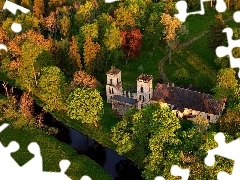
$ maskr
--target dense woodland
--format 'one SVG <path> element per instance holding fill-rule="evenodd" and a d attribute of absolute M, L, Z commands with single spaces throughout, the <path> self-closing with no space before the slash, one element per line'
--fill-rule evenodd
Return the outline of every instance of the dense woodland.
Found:
<path fill-rule="evenodd" d="M 110 3 L 106 3 L 102 0 L 52 0 L 48 1 L 40 0 L 13 1 L 31 10 L 31 12 L 26 14 L 19 12 L 15 16 L 6 10 L 0 12 L 0 44 L 6 44 L 8 51 L 0 50 L 0 79 L 25 91 L 20 104 L 16 105 L 16 99 L 7 93 L 8 103 L 19 106 L 19 112 L 26 118 L 33 119 L 35 125 L 41 126 L 40 115 L 33 115 L 31 109 L 33 98 L 41 106 L 45 112 L 49 112 L 68 125 L 88 134 L 104 145 L 116 150 L 119 154 L 123 154 L 135 162 L 142 170 L 142 177 L 149 180 L 161 175 L 168 179 L 180 179 L 170 174 L 170 168 L 174 163 L 184 168 L 190 168 L 190 179 L 216 179 L 217 173 L 221 170 L 231 173 L 233 162 L 221 157 L 216 158 L 216 164 L 212 167 L 208 167 L 203 163 L 208 150 L 218 146 L 213 137 L 219 131 L 225 132 L 227 142 L 239 137 L 240 115 L 240 87 L 236 69 L 229 68 L 229 57 L 216 58 L 215 48 L 221 45 L 227 44 L 226 35 L 221 31 L 228 25 L 228 21 L 232 14 L 217 14 L 214 9 L 214 2 L 205 2 L 205 9 L 212 15 L 203 27 L 210 31 L 202 42 L 210 53 L 204 53 L 201 59 L 208 59 L 207 63 L 200 59 L 194 57 L 192 49 L 178 51 L 178 46 L 203 32 L 192 28 L 197 26 L 191 19 L 184 24 L 174 17 L 176 1 L 128 0 Z M 157 75 L 155 79 L 162 80 L 157 69 L 158 61 L 167 54 L 170 58 L 163 66 L 169 79 L 177 85 L 187 87 L 191 85 L 195 86 L 199 91 L 213 94 L 216 99 L 225 99 L 226 107 L 221 117 L 216 124 L 211 124 L 205 119 L 197 116 L 193 122 L 177 119 L 169 109 L 162 108 L 157 104 L 145 107 L 141 110 L 132 109 L 128 111 L 122 119 L 115 117 L 110 107 L 106 102 L 104 86 L 106 82 L 106 73 L 112 65 L 119 67 L 128 75 L 122 79 L 135 79 L 140 72 Z M 1 100 L 0 107 L 1 120 L 20 119 L 10 107 L 6 108 L 6 100 Z M 229 12 L 240 9 L 240 0 L 226 1 Z M 200 7 L 199 0 L 187 0 L 189 11 L 197 11 Z M 23 28 L 20 33 L 15 33 L 10 29 L 13 22 L 21 23 Z M 203 68 L 194 70 L 184 61 L 190 56 L 192 65 L 197 62 L 197 66 Z M 234 38 L 240 38 L 240 29 L 235 24 L 234 31 Z M 235 57 L 240 57 L 240 49 L 236 48 L 232 51 Z M 178 69 L 178 63 L 187 65 Z M 5 1 L 0 0 L 0 10 Z M 51 134 L 48 128 L 44 133 Z M 194 49 L 201 51 L 201 46 Z M 28 122 L 25 126 L 31 126 Z"/>

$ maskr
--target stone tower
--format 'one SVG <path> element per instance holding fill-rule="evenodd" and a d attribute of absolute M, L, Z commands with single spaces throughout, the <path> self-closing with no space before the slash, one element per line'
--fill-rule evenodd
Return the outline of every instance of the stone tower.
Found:
<path fill-rule="evenodd" d="M 113 66 L 111 66 L 111 69 L 106 73 L 107 77 L 106 92 L 107 98 L 107 102 L 110 102 L 111 98 L 115 95 L 121 95 L 123 94 L 121 78 L 121 71 L 119 69 L 115 69 L 115 67 Z"/>
<path fill-rule="evenodd" d="M 142 102 L 142 106 L 144 106 L 148 103 L 151 98 L 152 98 L 153 94 L 152 79 L 153 79 L 151 75 L 143 74 L 142 74 L 138 77 L 137 82 L 137 99 Z"/>

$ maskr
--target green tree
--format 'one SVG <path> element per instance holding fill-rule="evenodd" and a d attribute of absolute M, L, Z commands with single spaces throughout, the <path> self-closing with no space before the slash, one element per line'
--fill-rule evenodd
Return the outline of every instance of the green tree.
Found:
<path fill-rule="evenodd" d="M 179 119 L 175 116 L 169 108 L 160 108 L 158 104 L 151 104 L 153 105 L 146 106 L 140 110 L 135 109 L 131 109 L 124 115 L 123 120 L 119 122 L 116 126 L 112 128 L 113 136 L 112 140 L 117 146 L 116 151 L 121 154 L 128 152 L 137 152 L 138 159 L 142 159 L 142 165 L 144 169 L 143 173 L 144 179 L 152 179 L 158 175 L 163 174 L 167 176 L 171 176 L 169 170 L 172 164 L 173 163 L 177 163 L 179 160 L 179 154 L 174 147 L 179 144 L 179 140 L 177 136 L 176 137 L 176 132 L 180 127 Z"/>
<path fill-rule="evenodd" d="M 194 86 L 203 92 L 207 93 L 211 93 L 211 89 L 215 86 L 215 81 L 212 80 L 212 78 L 210 78 L 210 74 L 209 74 L 206 72 L 204 72 L 200 71 L 200 73 L 199 71 L 193 79 L 193 82 Z"/>
<path fill-rule="evenodd" d="M 61 110 L 61 109 L 65 110 L 66 108 L 64 102 L 64 95 L 65 79 L 64 75 L 59 68 L 52 66 L 48 66 L 50 67 L 45 67 L 41 70 L 41 74 L 39 80 L 38 86 L 37 87 L 37 91 L 39 95 L 40 98 L 44 103 L 43 109 L 48 112 L 50 112 L 54 110 Z"/>
<path fill-rule="evenodd" d="M 81 70 L 82 67 L 80 54 L 79 51 L 78 44 L 76 39 L 73 35 L 72 40 L 70 44 L 69 51 L 69 56 L 70 60 L 69 64 L 71 65 L 72 72 L 74 72 L 78 70 Z"/>
<path fill-rule="evenodd" d="M 190 79 L 190 76 L 188 72 L 185 68 L 181 68 L 181 69 L 176 70 L 173 75 L 174 79 L 174 81 L 178 84 L 184 85 L 188 83 Z"/>
<path fill-rule="evenodd" d="M 220 129 L 221 132 L 225 132 L 231 135 L 236 137 L 237 133 L 239 133 L 240 131 L 240 113 L 239 109 L 234 109 L 236 110 L 227 110 L 227 112 L 222 116 L 218 119 L 218 122 Z"/>
<path fill-rule="evenodd" d="M 61 17 L 59 24 L 60 22 L 60 32 L 63 36 L 64 37 L 69 37 L 69 34 L 71 22 L 69 17 L 65 15 L 63 15 L 62 19 Z"/>
<path fill-rule="evenodd" d="M 75 119 L 83 123 L 87 123 L 92 124 L 93 122 L 96 127 L 97 127 L 97 123 L 101 118 L 101 116 L 103 112 L 103 101 L 101 96 L 100 95 L 99 91 L 90 89 L 91 88 L 76 88 L 69 96 L 67 100 L 67 112 L 69 116 L 71 119 Z"/>
<path fill-rule="evenodd" d="M 30 93 L 37 84 L 37 70 L 35 69 L 35 65 L 37 57 L 43 52 L 43 50 L 40 46 L 36 46 L 36 44 L 32 42 L 28 41 L 26 41 L 22 44 L 21 48 L 22 52 L 20 64 L 18 71 L 18 77 L 17 81 L 22 88 L 28 90 Z"/>
<path fill-rule="evenodd" d="M 179 41 L 178 36 L 179 38 L 179 32 L 183 33 L 187 33 L 187 31 L 181 31 L 183 30 L 177 31 L 180 29 L 185 29 L 181 22 L 178 18 L 174 17 L 171 17 L 171 15 L 163 13 L 161 16 L 161 21 L 160 21 L 164 26 L 164 28 L 163 33 L 165 37 L 164 38 L 167 44 L 167 45 L 169 52 L 169 64 L 171 64 L 172 54 L 174 50 L 176 50 Z"/>
<path fill-rule="evenodd" d="M 222 98 L 226 98 L 230 97 L 233 92 L 234 89 L 237 85 L 236 72 L 231 68 L 227 68 L 225 69 L 221 69 L 218 74 L 217 79 L 217 83 L 213 90 L 215 93 L 215 97 L 219 99 Z"/>
<path fill-rule="evenodd" d="M 207 130 L 209 126 L 209 122 L 208 119 L 205 118 L 199 115 L 195 117 L 193 122 L 194 122 L 195 127 L 199 132 L 203 133 Z"/>
<path fill-rule="evenodd" d="M 33 4 L 32 0 L 21 0 L 21 5 L 26 8 L 31 9 L 32 9 Z"/>

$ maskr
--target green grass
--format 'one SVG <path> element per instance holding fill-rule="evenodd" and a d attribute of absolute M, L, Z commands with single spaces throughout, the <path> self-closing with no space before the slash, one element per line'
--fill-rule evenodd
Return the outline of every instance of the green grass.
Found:
<path fill-rule="evenodd" d="M 94 180 L 100 179 L 104 180 L 108 180 L 113 179 L 109 174 L 104 171 L 102 167 L 88 157 L 84 155 L 79 155 L 70 147 L 66 144 L 62 143 L 52 136 L 44 134 L 43 132 L 35 128 L 34 126 L 25 124 L 27 121 L 19 115 L 20 118 L 12 120 L 3 120 L 0 124 L 8 122 L 10 126 L 6 128 L 3 132 L 1 132 L 0 140 L 5 147 L 12 141 L 18 142 L 21 148 L 17 152 L 12 154 L 13 157 L 20 166 L 21 166 L 28 162 L 33 156 L 27 149 L 28 145 L 32 142 L 37 142 L 40 147 L 43 160 L 43 171 L 60 172 L 59 163 L 62 159 L 68 159 L 71 163 L 66 173 L 70 178 L 74 180 L 78 180 L 84 175 L 88 175 Z"/>

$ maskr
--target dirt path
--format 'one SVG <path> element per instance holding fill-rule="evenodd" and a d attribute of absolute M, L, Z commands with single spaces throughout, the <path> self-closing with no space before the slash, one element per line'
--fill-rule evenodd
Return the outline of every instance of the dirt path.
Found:
<path fill-rule="evenodd" d="M 194 42 L 199 39 L 211 30 L 206 30 L 204 31 L 197 36 L 184 43 L 180 44 L 178 48 L 174 51 L 173 50 L 172 55 L 174 54 L 181 49 L 182 49 L 188 46 Z M 170 83 L 170 81 L 167 77 L 163 70 L 163 66 L 166 60 L 167 60 L 169 56 L 168 54 L 160 60 L 158 67 L 160 74 L 165 84 L 166 83 Z M 226 22 L 232 19 L 234 17 L 232 17 L 226 20 L 224 21 Z"/>
<path fill-rule="evenodd" d="M 179 51 L 179 50 L 188 46 L 194 42 L 199 39 L 203 36 L 208 32 L 210 31 L 208 30 L 207 30 L 203 32 L 197 36 L 184 43 L 180 44 L 178 48 L 174 51 L 173 50 L 172 55 L 176 53 L 175 52 Z M 167 77 L 163 70 L 163 66 L 166 60 L 168 60 L 169 55 L 168 54 L 160 60 L 158 67 L 160 74 L 165 84 L 166 83 L 170 83 L 170 81 Z"/>

